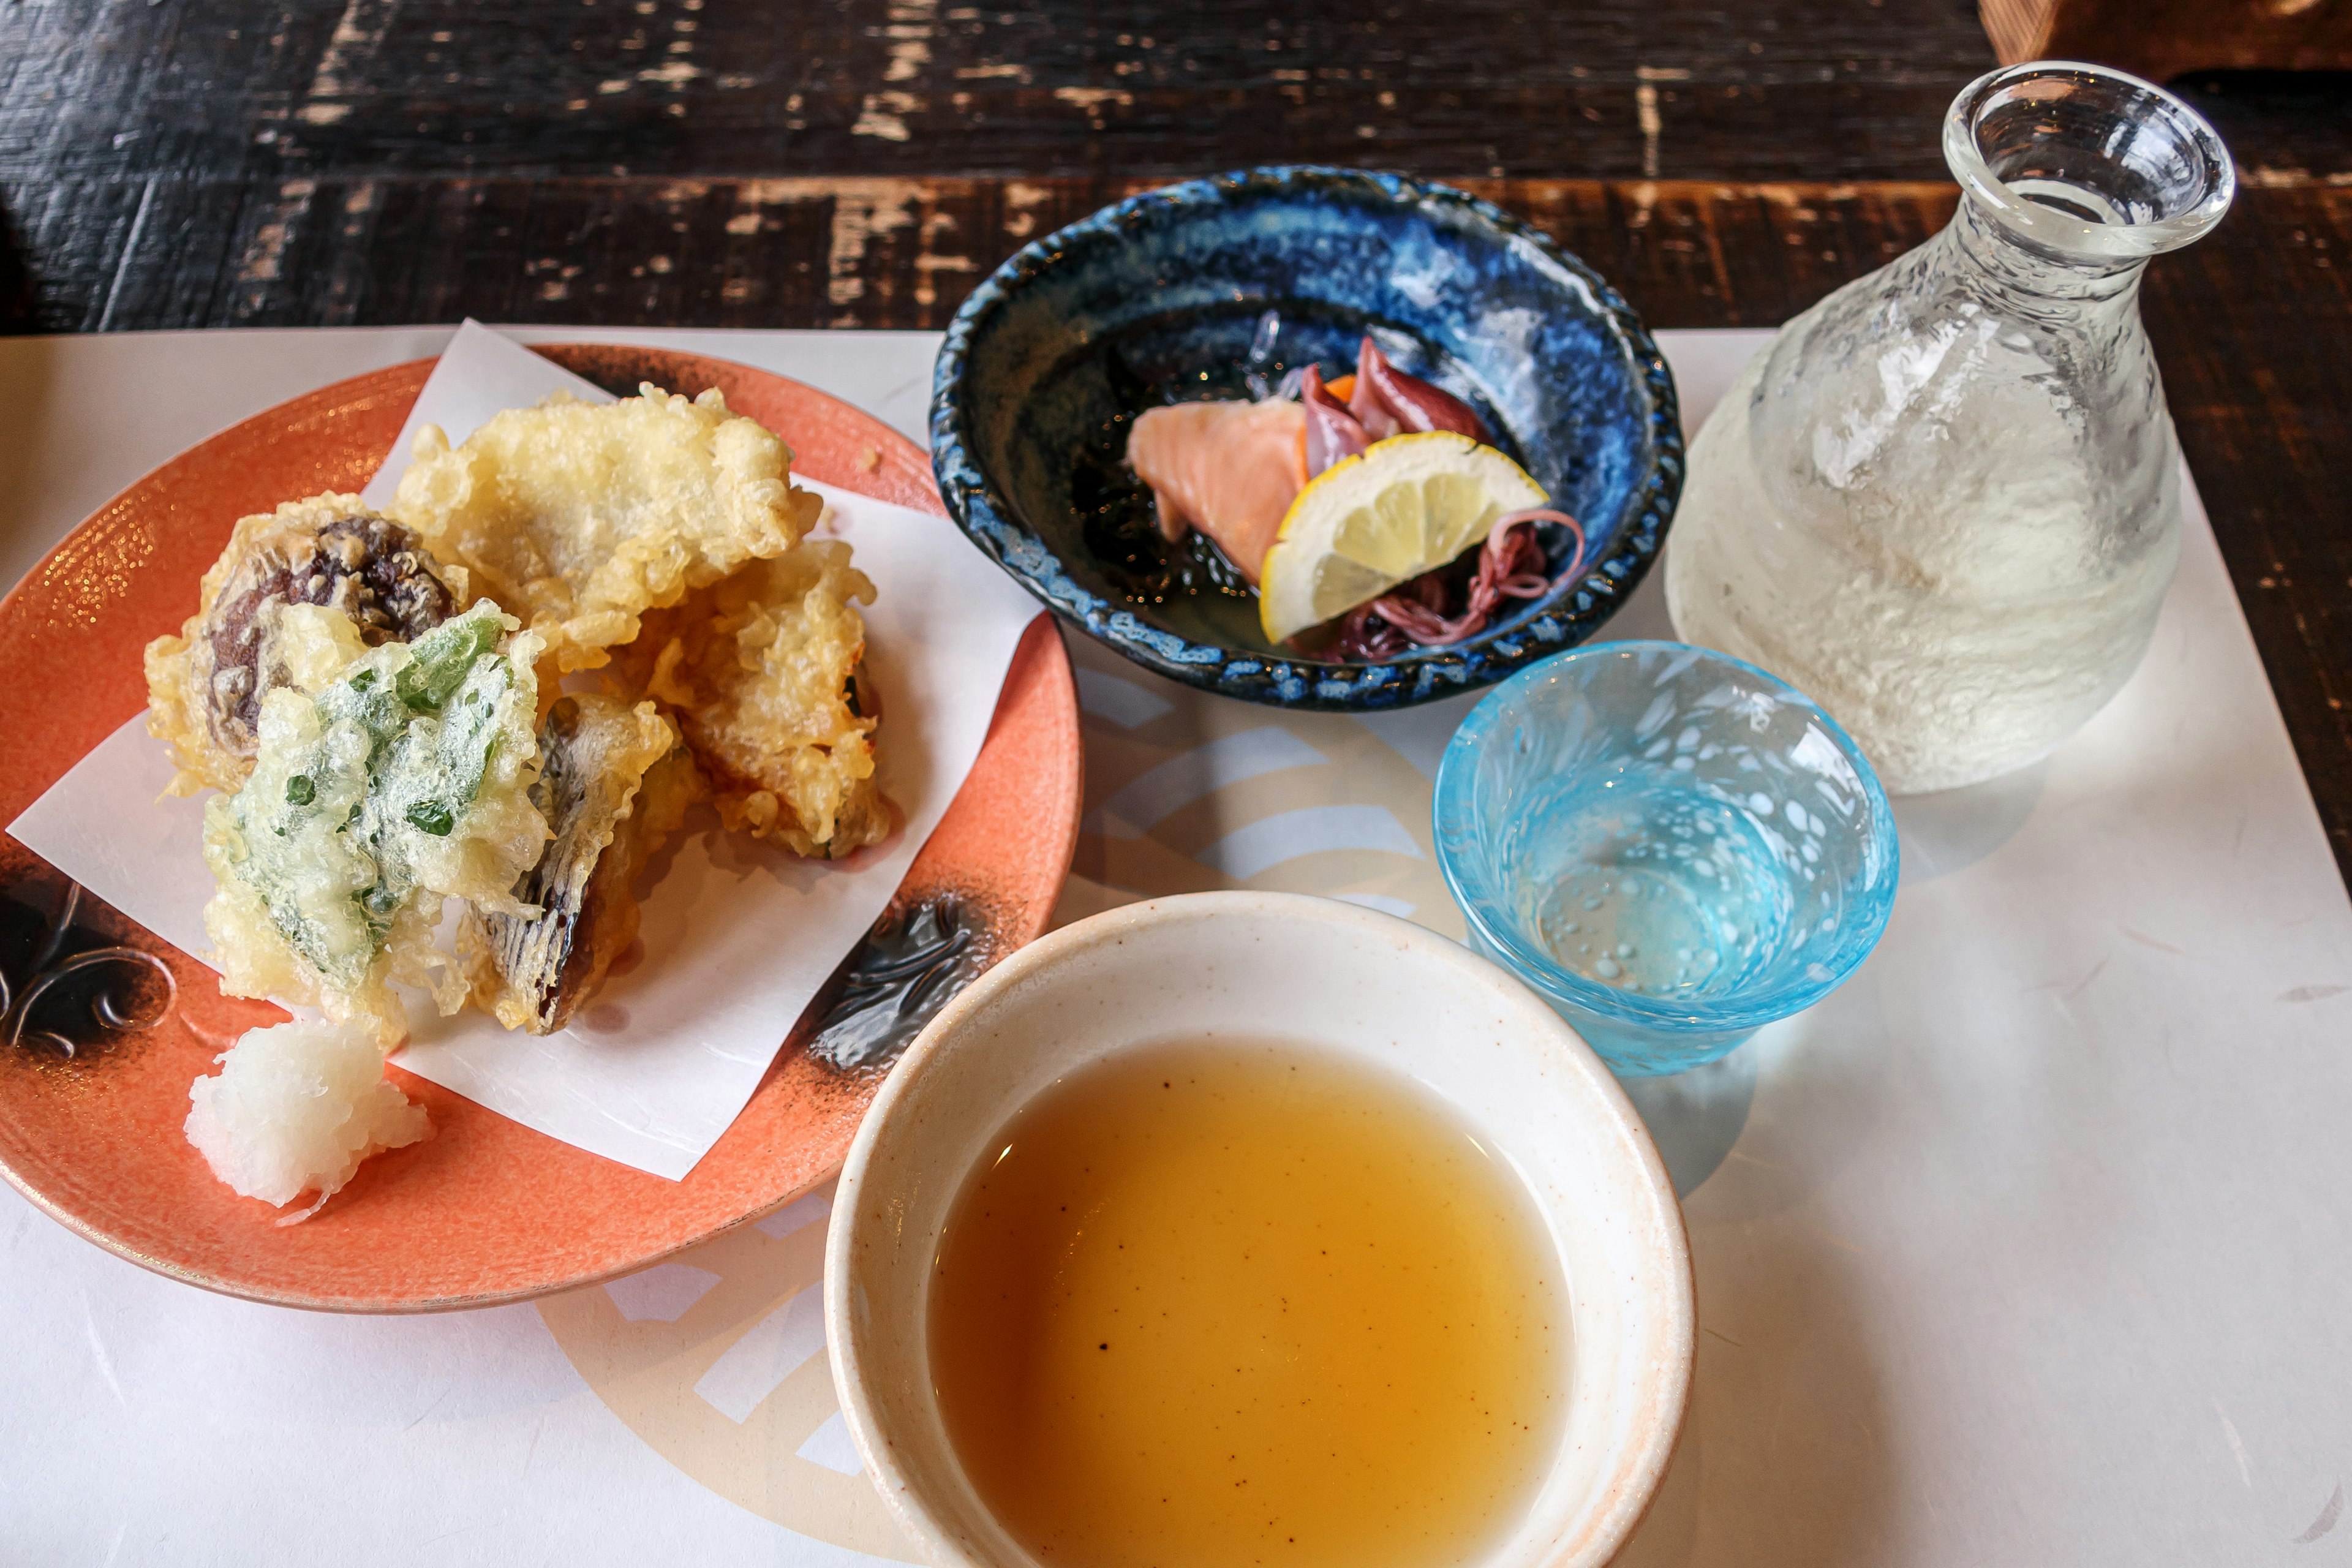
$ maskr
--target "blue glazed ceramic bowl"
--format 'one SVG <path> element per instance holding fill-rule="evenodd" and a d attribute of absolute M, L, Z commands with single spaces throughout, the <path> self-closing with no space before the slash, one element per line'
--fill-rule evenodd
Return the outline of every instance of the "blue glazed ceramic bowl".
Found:
<path fill-rule="evenodd" d="M 1654 342 L 1619 296 L 1591 270 L 1530 226 L 1465 192 L 1397 175 L 1309 167 L 1274 167 L 1184 184 L 1132 197 L 1024 248 L 976 289 L 955 317 L 938 361 L 930 420 L 934 468 L 949 510 L 980 547 L 1041 599 L 1138 662 L 1202 689 L 1286 707 L 1359 710 L 1409 705 L 1481 687 L 1591 636 L 1636 585 L 1660 548 L 1682 484 L 1683 455 L 1674 381 Z M 1242 396 L 1310 362 L 1332 374 L 1352 369 L 1359 339 L 1369 331 L 1395 363 L 1471 402 L 1506 448 L 1588 532 L 1584 564 L 1541 599 L 1519 603 L 1472 640 L 1380 663 L 1319 663 L 1263 640 L 1254 596 L 1202 545 L 1171 549 L 1147 542 L 1150 494 L 1122 464 L 1127 426 L 1143 406 L 1206 396 Z M 1573 543 L 1556 528 L 1544 540 L 1556 578 L 1569 566 Z"/>
<path fill-rule="evenodd" d="M 1730 657 L 1672 642 L 1622 642 L 1579 649 L 1519 672 L 1483 700 L 1449 742 L 1436 781 L 1432 812 L 1440 867 L 1465 917 L 1472 944 L 1539 992 L 1622 1076 L 1676 1072 L 1722 1057 L 1762 1026 L 1805 1009 L 1842 984 L 1881 940 L 1895 895 L 1900 858 L 1892 813 L 1875 775 L 1849 736 L 1810 699 L 1765 672 Z"/>

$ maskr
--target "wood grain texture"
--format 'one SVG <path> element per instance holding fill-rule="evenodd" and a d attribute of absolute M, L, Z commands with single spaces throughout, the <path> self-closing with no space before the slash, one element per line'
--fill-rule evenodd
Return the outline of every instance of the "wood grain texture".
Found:
<path fill-rule="evenodd" d="M 1939 174 L 1935 121 L 1958 87 L 1993 63 L 1966 0 L 1781 0 L 1726 9 L 1714 0 L 1583 0 L 1573 5 L 1465 0 L 1436 7 L 1321 0 L 1280 8 L 1221 0 L 1175 6 L 1109 0 L 985 6 L 901 0 L 765 5 L 675 0 L 349 0 L 330 4 L 55 1 L 0 6 L 0 179 L 197 175 L 264 180 L 320 174 L 1166 174 L 1269 160 L 1400 163 L 1459 174 L 1908 177 Z"/>
<path fill-rule="evenodd" d="M 2352 884 L 2352 533 L 2346 526 L 2345 476 L 2352 471 L 2352 189 L 2340 185 L 2245 191 L 2221 230 L 2189 251 L 2151 264 L 2142 301 L 2181 439 L 2342 871 Z"/>
<path fill-rule="evenodd" d="M 106 226 L 87 269 L 42 277 L 35 310 L 45 323 L 71 330 L 215 326 L 355 325 L 458 320 L 758 327 L 942 327 L 978 279 L 1021 245 L 1158 180 L 913 178 L 718 180 L 635 177 L 598 179 L 311 180 L 284 183 L 223 208 L 204 182 L 156 181 L 135 203 L 105 203 L 102 186 L 55 185 L 18 215 L 36 255 L 59 247 L 51 226 Z M 1926 237 L 1948 212 L 1951 187 L 1926 183 L 1843 186 L 1467 180 L 1463 184 L 1530 216 L 1618 281 L 1645 310 L 1667 324 L 1769 324 Z M 229 242 L 199 254 L 177 238 L 200 223 L 219 223 Z"/>
<path fill-rule="evenodd" d="M 0 331 L 442 317 L 452 294 L 514 289 L 558 306 L 596 290 L 602 309 L 712 309 L 736 320 L 806 276 L 854 291 L 860 203 L 883 227 L 877 256 L 897 257 L 907 190 L 994 174 L 1013 209 L 1040 181 L 1150 181 L 1275 159 L 1379 165 L 1448 178 L 1940 181 L 1939 121 L 1954 92 L 1993 62 L 1967 0 L 1761 0 L 1725 12 L 1707 0 L 1590 0 L 1569 7 L 1467 0 L 1439 8 L 1317 1 L 1276 13 L 1224 0 L 1181 8 L 1058 0 L 1004 11 L 929 0 L 847 0 L 786 5 L 681 0 L 513 0 L 492 14 L 459 0 L 47 2 L 0 5 Z M 2187 89 L 2214 112 L 2252 184 L 2324 179 L 2352 169 L 2352 79 L 2205 78 Z M 940 264 L 898 290 L 919 300 L 959 292 L 946 268 L 989 247 L 977 237 L 907 252 Z M 717 268 L 719 294 L 683 287 Z M 726 206 L 751 190 L 763 216 Z"/>
<path fill-rule="evenodd" d="M 2087 60 L 2121 68 L 2159 80 L 2196 68 L 2341 69 L 2352 65 L 2352 9 L 2323 0 L 1982 0 L 1979 12 L 1987 33 L 2003 64 L 2045 58 Z"/>
<path fill-rule="evenodd" d="M 2213 71 L 2195 72 L 2168 82 L 2170 89 L 2198 108 L 2216 126 L 2238 164 L 2242 184 L 2271 186 L 2314 183 L 2352 184 L 2352 72 Z"/>

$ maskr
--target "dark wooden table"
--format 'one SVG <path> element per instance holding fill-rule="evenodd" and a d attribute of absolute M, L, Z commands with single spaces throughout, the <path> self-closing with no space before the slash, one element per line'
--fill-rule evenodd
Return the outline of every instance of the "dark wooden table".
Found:
<path fill-rule="evenodd" d="M 453 0 L 345 0 L 345 4 L 0 2 L 0 331 L 494 321 L 753 327 L 936 327 L 1013 247 L 1134 188 L 1254 162 L 1334 162 L 1452 177 L 1535 219 L 1600 268 L 1658 326 L 1771 325 L 1932 233 L 1955 199 L 1937 148 L 1942 113 L 1959 87 L 1993 63 L 1969 0 L 1596 0 L 1572 6 L 1457 0 L 1440 5 L 1052 3 L 1007 9 L 917 0 L 756 6 L 722 0 L 513 0 L 495 9 Z M 2175 84 L 2219 124 L 2242 165 L 2239 205 L 2214 237 L 2151 267 L 2144 300 L 2182 438 L 2340 863 L 2352 875 L 2352 528 L 2340 477 L 2352 473 L 2352 77 L 2204 77 Z"/>

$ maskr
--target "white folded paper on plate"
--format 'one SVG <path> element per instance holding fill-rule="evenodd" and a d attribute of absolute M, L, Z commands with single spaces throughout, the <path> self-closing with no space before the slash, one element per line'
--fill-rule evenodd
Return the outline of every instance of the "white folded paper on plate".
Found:
<path fill-rule="evenodd" d="M 413 1039 L 394 1059 L 402 1067 L 548 1135 L 666 1178 L 683 1178 L 741 1110 L 794 1021 L 885 907 L 966 776 L 983 740 L 1014 647 L 1039 607 L 944 520 L 800 479 L 829 503 L 822 531 L 846 539 L 878 595 L 867 609 L 865 669 L 881 695 L 880 786 L 906 818 L 901 834 L 840 864 L 814 863 L 723 830 L 707 807 L 691 816 L 644 909 L 642 963 L 610 980 L 566 1031 L 542 1037 L 509 1032 L 472 1009 L 445 1020 L 412 994 Z M 213 888 L 200 851 L 204 799 L 158 798 L 173 770 L 140 715 L 118 730 L 8 826 L 10 834 L 94 894 L 191 955 L 209 954 L 200 912 Z M 610 395 L 497 333 L 469 321 L 453 339 L 365 499 L 379 507 L 392 496 L 417 426 L 435 422 L 457 443 L 499 409 L 532 405 L 557 390 L 604 403 Z"/>

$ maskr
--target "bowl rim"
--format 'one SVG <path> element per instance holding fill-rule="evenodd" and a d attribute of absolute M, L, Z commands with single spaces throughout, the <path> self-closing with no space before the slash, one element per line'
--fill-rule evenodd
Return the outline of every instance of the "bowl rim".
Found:
<path fill-rule="evenodd" d="M 951 999 L 895 1064 L 859 1126 L 839 1175 L 826 1238 L 823 1285 L 828 1359 L 845 1427 L 890 1511 L 929 1562 L 951 1565 L 973 1563 L 918 1491 L 877 1416 L 856 1326 L 855 1299 L 862 1293 L 856 1268 L 868 1166 L 883 1131 L 940 1056 L 955 1047 L 957 1034 L 1001 994 L 1034 985 L 1055 966 L 1106 943 L 1123 943 L 1154 926 L 1245 914 L 1287 916 L 1407 945 L 1502 993 L 1559 1027 L 1562 1063 L 1599 1103 L 1598 1123 L 1632 1154 L 1640 1222 L 1656 1232 L 1641 1248 L 1665 1307 L 1647 1326 L 1642 1374 L 1655 1391 L 1655 1419 L 1624 1444 L 1597 1494 L 1608 1500 L 1595 1529 L 1574 1557 L 1548 1559 L 1542 1568 L 1595 1568 L 1610 1561 L 1637 1529 L 1660 1493 L 1687 1417 L 1695 1375 L 1696 1299 L 1686 1221 L 1657 1144 L 1622 1085 L 1580 1034 L 1504 967 L 1426 927 L 1380 911 L 1310 895 L 1239 889 L 1175 895 L 1114 908 L 1047 934 L 999 963 Z"/>
<path fill-rule="evenodd" d="M 1455 730 L 1442 755 L 1432 794 L 1432 830 L 1440 872 L 1465 920 L 1531 987 L 1609 1020 L 1642 1028 L 1696 1035 L 1758 1028 L 1811 1006 L 1844 984 L 1875 949 L 1890 921 L 1900 878 L 1899 839 L 1889 798 L 1868 759 L 1848 733 L 1817 700 L 1754 664 L 1712 648 L 1660 639 L 1632 639 L 1591 644 L 1559 653 L 1520 670 L 1491 690 Z M 1651 653 L 1690 656 L 1737 670 L 1810 710 L 1858 774 L 1871 816 L 1872 837 L 1885 855 L 1888 897 L 1876 908 L 1874 928 L 1823 981 L 1794 980 L 1721 1004 L 1706 999 L 1672 1003 L 1619 990 L 1575 973 L 1528 945 L 1510 927 L 1489 917 L 1486 900 L 1466 888 L 1457 833 L 1448 833 L 1447 820 L 1465 821 L 1475 758 L 1497 726 L 1512 696 L 1578 662 L 1612 656 Z"/>
<path fill-rule="evenodd" d="M 1587 640 L 1626 602 L 1661 552 L 1683 488 L 1685 452 L 1674 376 L 1652 334 L 1622 295 L 1588 264 L 1534 225 L 1455 185 L 1395 173 L 1316 164 L 1267 164 L 1172 184 L 1132 195 L 1023 247 L 971 290 L 950 323 L 935 365 L 929 431 L 935 474 L 950 515 L 982 552 L 1045 604 L 1134 661 L 1183 683 L 1257 702 L 1308 710 L 1353 711 L 1413 705 L 1489 686 L 1537 659 Z M 1322 662 L 1195 640 L 1144 619 L 1137 609 L 1078 584 L 979 463 L 964 391 L 974 343 L 987 326 L 1027 284 L 1097 240 L 1119 243 L 1146 216 L 1171 209 L 1227 207 L 1235 202 L 1341 190 L 1361 202 L 1447 209 L 1472 217 L 1508 247 L 1525 247 L 1572 277 L 1629 353 L 1633 381 L 1646 395 L 1651 459 L 1622 511 L 1630 521 L 1609 548 L 1545 597 L 1527 619 L 1448 647 L 1424 649 L 1381 662 Z"/>

